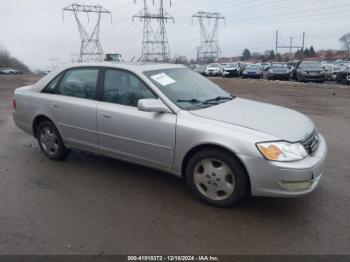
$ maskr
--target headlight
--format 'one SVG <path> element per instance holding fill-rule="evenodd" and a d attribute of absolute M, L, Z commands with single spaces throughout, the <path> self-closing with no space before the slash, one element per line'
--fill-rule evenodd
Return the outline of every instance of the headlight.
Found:
<path fill-rule="evenodd" d="M 268 70 L 269 73 L 273 73 L 273 70 L 271 69 Z"/>
<path fill-rule="evenodd" d="M 266 159 L 274 161 L 286 162 L 291 161 L 301 160 L 307 157 L 308 155 L 304 147 L 299 143 L 293 143 L 285 142 L 281 141 L 283 142 L 270 142 L 258 143 L 257 146 L 260 152 Z"/>

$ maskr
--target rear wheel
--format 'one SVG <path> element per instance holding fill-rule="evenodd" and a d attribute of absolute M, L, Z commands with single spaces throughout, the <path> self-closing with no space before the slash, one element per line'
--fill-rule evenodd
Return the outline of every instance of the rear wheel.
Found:
<path fill-rule="evenodd" d="M 69 154 L 70 150 L 66 148 L 63 142 L 58 130 L 54 124 L 50 121 L 44 121 L 39 124 L 37 131 L 37 137 L 39 145 L 42 151 L 46 156 L 52 160 L 62 160 L 66 158 Z"/>
<path fill-rule="evenodd" d="M 209 150 L 204 150 L 197 153 L 189 160 L 186 170 L 186 178 L 188 186 L 196 197 L 209 204 L 221 207 L 227 207 L 235 204 L 247 193 L 248 177 L 244 168 L 240 162 L 233 156 L 223 151 L 215 149 L 207 149 Z"/>

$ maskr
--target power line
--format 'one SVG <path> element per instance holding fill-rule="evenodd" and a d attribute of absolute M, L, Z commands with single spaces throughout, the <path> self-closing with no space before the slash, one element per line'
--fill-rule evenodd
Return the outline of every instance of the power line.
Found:
<path fill-rule="evenodd" d="M 289 45 L 279 45 L 279 32 L 277 29 L 276 32 L 275 44 L 276 58 L 276 62 L 278 59 L 277 57 L 278 53 L 278 49 L 289 49 L 289 61 L 293 60 L 292 59 L 292 49 L 301 49 L 302 51 L 304 50 L 305 38 L 305 32 L 303 32 L 302 37 L 302 44 L 301 46 L 293 45 L 293 41 L 294 37 L 289 37 L 290 41 Z"/>

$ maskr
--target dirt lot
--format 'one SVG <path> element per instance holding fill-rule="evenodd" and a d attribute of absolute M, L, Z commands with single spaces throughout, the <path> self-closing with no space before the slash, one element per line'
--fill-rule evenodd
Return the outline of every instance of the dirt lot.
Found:
<path fill-rule="evenodd" d="M 329 143 L 329 158 L 326 173 L 316 191 L 306 197 L 293 199 L 249 198 L 233 209 L 221 209 L 208 206 L 192 198 L 182 181 L 170 175 L 115 160 L 75 151 L 65 162 L 50 162 L 40 151 L 35 140 L 15 127 L 10 114 L 13 90 L 17 87 L 35 82 L 37 76 L 0 76 L 0 254 L 191 254 L 350 254 L 350 178 L 350 88 L 335 85 L 303 84 L 276 81 L 229 79 L 213 79 L 235 95 L 285 106 L 301 111 L 312 118 Z"/>

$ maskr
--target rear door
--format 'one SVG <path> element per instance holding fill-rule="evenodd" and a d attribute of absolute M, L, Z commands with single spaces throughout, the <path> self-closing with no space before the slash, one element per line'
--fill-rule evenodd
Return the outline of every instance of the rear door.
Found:
<path fill-rule="evenodd" d="M 143 112 L 138 110 L 137 105 L 139 99 L 152 98 L 158 98 L 146 85 L 142 80 L 129 71 L 112 69 L 106 69 L 104 75 L 104 80 L 101 86 L 103 90 L 101 100 L 98 106 L 97 114 L 97 118 L 99 138 L 99 148 L 101 153 L 115 157 L 167 168 L 171 168 L 173 160 L 175 143 L 175 136 L 176 114 L 170 113 L 163 113 Z"/>
<path fill-rule="evenodd" d="M 66 71 L 59 81 L 55 89 L 55 95 L 50 96 L 49 105 L 55 123 L 58 127 L 61 133 L 62 138 L 66 144 L 81 149 L 94 152 L 98 152 L 97 123 L 96 125 L 97 103 L 96 97 L 97 91 L 97 86 L 99 78 L 99 68 L 92 68 L 76 68 Z"/>

